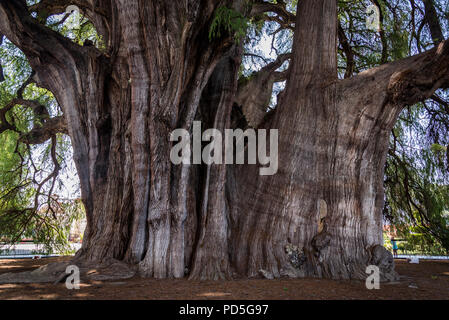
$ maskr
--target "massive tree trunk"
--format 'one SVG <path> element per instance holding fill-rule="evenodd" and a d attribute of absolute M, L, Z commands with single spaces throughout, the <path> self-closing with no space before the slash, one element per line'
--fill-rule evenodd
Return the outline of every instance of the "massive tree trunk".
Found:
<path fill-rule="evenodd" d="M 256 184 L 244 184 L 242 180 L 249 180 L 256 173 L 247 171 L 237 174 L 238 186 L 243 190 L 235 194 L 244 196 L 234 210 L 236 215 L 240 212 L 248 213 L 237 217 L 240 232 L 235 239 L 235 259 L 240 271 L 245 271 L 255 277 L 261 269 L 277 277 L 284 275 L 312 276 L 347 279 L 365 277 L 365 269 L 370 263 L 372 249 L 382 244 L 383 170 L 390 132 L 399 109 L 381 107 L 382 97 L 370 92 L 353 90 L 348 83 L 338 81 L 336 71 L 336 50 L 337 10 L 335 1 L 302 1 L 299 6 L 293 50 L 294 54 L 288 84 L 269 127 L 279 129 L 279 173 L 273 177 L 260 177 Z M 323 21 L 318 26 L 315 21 Z M 291 268 L 292 261 L 296 268 Z"/>
<path fill-rule="evenodd" d="M 230 126 L 234 101 L 238 103 L 237 80 L 242 51 L 233 41 L 231 37 L 209 40 L 209 28 L 218 4 L 211 1 L 99 1 L 99 9 L 93 10 L 88 2 L 78 1 L 104 37 L 110 50 L 107 54 L 91 46 L 80 47 L 35 22 L 27 13 L 22 1 L 0 1 L 0 31 L 26 53 L 36 74 L 36 81 L 53 92 L 63 109 L 73 146 L 88 223 L 83 245 L 75 261 L 90 264 L 118 260 L 137 267 L 142 276 L 161 278 L 189 276 L 196 279 L 226 279 L 237 275 L 253 277 L 260 275 L 300 277 L 311 276 L 339 279 L 364 278 L 367 264 L 380 265 L 385 279 L 396 279 L 391 257 L 382 248 L 383 172 L 391 129 L 403 107 L 430 96 L 437 88 L 448 85 L 448 42 L 424 54 L 368 71 L 340 82 L 336 75 L 337 0 L 303 0 L 299 2 L 291 66 L 286 89 L 273 116 L 261 124 L 264 129 L 279 129 L 279 172 L 273 176 L 259 176 L 258 166 L 192 165 L 173 165 L 170 160 L 170 133 L 177 128 L 191 129 L 194 119 L 203 121 L 203 129 L 214 128 L 222 131 Z M 234 8 L 242 12 L 246 9 L 245 2 L 234 1 Z"/>
<path fill-rule="evenodd" d="M 208 36 L 208 27 L 214 11 L 214 5 L 203 5 L 199 11 L 199 3 L 194 3 L 186 7 L 165 2 L 130 5 L 129 1 L 121 1 L 117 7 L 117 24 L 122 25 L 120 48 L 115 58 L 123 63 L 111 63 L 117 70 L 111 70 L 104 109 L 113 111 L 98 118 L 108 118 L 106 130 L 100 130 L 96 125 L 89 134 L 89 151 L 88 168 L 82 168 L 90 174 L 88 198 L 92 198 L 92 208 L 88 210 L 90 221 L 84 244 L 79 256 L 90 261 L 101 261 L 107 258 L 122 260 L 134 264 L 138 264 L 141 275 L 158 278 L 183 277 L 185 272 L 185 260 L 190 261 L 192 257 L 185 257 L 185 222 L 189 215 L 195 215 L 195 203 L 198 199 L 189 197 L 192 176 L 190 166 L 174 167 L 170 160 L 170 133 L 177 128 L 191 128 L 201 97 L 201 93 L 216 65 L 232 44 L 203 43 Z"/>

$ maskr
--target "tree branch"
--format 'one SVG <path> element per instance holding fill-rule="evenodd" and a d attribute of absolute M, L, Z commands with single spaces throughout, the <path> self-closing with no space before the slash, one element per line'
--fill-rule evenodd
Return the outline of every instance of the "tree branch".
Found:
<path fill-rule="evenodd" d="M 70 68 L 76 71 L 76 61 L 85 61 L 86 59 L 88 50 L 76 44 L 54 31 L 42 25 L 35 19 L 30 16 L 25 3 L 20 0 L 0 0 L 0 34 L 3 34 L 20 49 L 25 53 L 30 63 L 38 78 L 54 69 L 58 70 Z"/>
<path fill-rule="evenodd" d="M 0 83 L 4 81 L 5 80 L 2 67 L 1 62 L 0 60 Z M 4 38 L 3 34 L 0 33 L 0 47 L 3 43 L 3 38 Z"/>
<path fill-rule="evenodd" d="M 0 130 L 0 134 L 8 130 L 14 131 L 22 134 L 19 141 L 28 144 L 42 144 L 54 136 L 58 133 L 68 134 L 67 124 L 64 117 L 59 117 L 51 118 L 47 108 L 35 100 L 26 100 L 23 96 L 24 91 L 29 84 L 34 83 L 33 77 L 34 75 L 34 71 L 29 78 L 21 85 L 17 92 L 17 97 L 9 102 L 4 108 L 0 109 L 0 119 L 1 123 Z M 33 112 L 36 119 L 35 121 L 39 121 L 43 123 L 35 123 L 34 127 L 30 132 L 23 134 L 16 128 L 15 124 L 8 121 L 6 115 L 16 105 L 28 106 Z"/>
<path fill-rule="evenodd" d="M 276 72 L 285 62 L 291 58 L 291 54 L 284 54 L 279 56 L 277 60 L 269 64 L 253 75 L 246 81 L 241 82 L 239 86 L 235 101 L 238 105 L 242 106 L 243 112 L 249 124 L 253 127 L 257 128 L 263 121 L 267 113 L 268 107 L 271 99 L 274 83 L 287 80 L 288 70 L 281 72 Z"/>
<path fill-rule="evenodd" d="M 28 133 L 24 135 L 19 140 L 24 143 L 29 145 L 33 145 L 42 144 L 49 140 L 57 134 L 60 133 L 64 134 L 68 134 L 67 124 L 63 116 L 59 117 L 52 118 L 48 120 L 41 126 L 36 126 Z"/>
<path fill-rule="evenodd" d="M 381 63 L 383 64 L 388 62 L 388 43 L 384 28 L 384 14 L 382 10 L 382 8 L 378 0 L 372 0 L 373 4 L 375 4 L 379 9 L 380 17 L 379 15 L 380 27 L 379 34 L 380 34 L 382 46 L 382 52 Z"/>
<path fill-rule="evenodd" d="M 29 12 L 37 12 L 38 20 L 45 22 L 49 16 L 65 13 L 70 5 L 74 5 L 79 8 L 81 13 L 87 17 L 93 24 L 99 34 L 103 36 L 103 39 L 109 39 L 111 27 L 111 22 L 113 22 L 113 14 L 114 2 L 106 0 L 95 0 L 97 1 L 89 0 L 41 0 L 40 2 L 29 7 Z M 63 21 L 68 18 L 68 13 L 63 19 Z"/>
<path fill-rule="evenodd" d="M 92 7 L 87 0 L 41 0 L 40 2 L 29 7 L 29 12 L 36 12 L 41 19 L 46 20 L 49 16 L 59 14 L 66 12 L 67 6 L 74 5 L 80 8 L 82 11 Z"/>
<path fill-rule="evenodd" d="M 363 72 L 354 77 L 340 81 L 338 85 L 342 91 L 341 101 L 359 107 L 352 112 L 361 112 L 371 119 L 377 119 L 384 130 L 391 131 L 401 111 L 404 107 L 413 105 L 431 98 L 437 90 L 449 87 L 449 41 L 445 41 L 438 46 L 426 52 L 377 67 Z M 378 114 L 384 114 L 383 118 Z M 360 92 L 365 93 L 360 96 Z"/>
<path fill-rule="evenodd" d="M 442 30 L 437 11 L 436 10 L 434 5 L 433 0 L 423 0 L 423 1 L 425 8 L 425 16 L 424 20 L 427 24 L 429 27 L 432 38 L 432 40 L 435 46 L 436 46 L 444 40 L 444 38 Z"/>
<path fill-rule="evenodd" d="M 432 97 L 436 90 L 449 87 L 449 40 L 441 43 L 438 47 L 431 50 L 423 54 L 402 60 L 392 65 L 398 65 L 397 70 L 392 75 L 388 87 L 390 98 L 393 102 L 406 105 L 411 105 L 423 101 Z"/>
<path fill-rule="evenodd" d="M 347 63 L 345 75 L 345 79 L 353 76 L 355 65 L 354 53 L 352 48 L 340 22 L 338 24 L 338 38 L 346 57 L 347 61 Z"/>
<path fill-rule="evenodd" d="M 294 30 L 294 24 L 296 19 L 296 15 L 288 11 L 286 7 L 286 3 L 283 1 L 277 1 L 277 3 L 268 3 L 261 0 L 258 0 L 253 4 L 250 16 L 255 17 L 259 17 L 267 21 L 277 22 L 282 27 L 286 29 Z M 277 16 L 273 16 L 263 15 L 266 13 L 273 13 Z"/>

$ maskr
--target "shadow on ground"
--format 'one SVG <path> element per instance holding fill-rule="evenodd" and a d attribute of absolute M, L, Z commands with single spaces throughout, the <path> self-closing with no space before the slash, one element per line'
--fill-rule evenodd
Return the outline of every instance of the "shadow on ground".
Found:
<path fill-rule="evenodd" d="M 359 281 L 336 281 L 312 279 L 305 279 L 291 280 L 286 279 L 276 280 L 259 280 L 213 281 L 159 280 L 135 278 L 123 281 L 115 282 L 94 281 L 82 282 L 80 290 L 67 290 L 64 284 L 55 285 L 51 284 L 6 284 L 0 285 L 0 299 L 103 299 L 124 300 L 135 299 L 192 300 L 215 299 L 256 300 L 260 299 L 275 300 L 284 300 L 288 299 L 301 300 L 339 300 L 368 299 L 394 300 L 405 299 L 449 299 L 449 261 L 422 261 L 419 265 L 409 264 L 405 261 L 396 261 L 396 269 L 402 277 L 400 282 L 382 285 L 380 290 L 367 290 L 364 283 Z M 58 258 L 56 259 L 30 260 L 0 260 L 0 273 L 28 271 L 51 262 L 63 262 L 71 258 Z"/>

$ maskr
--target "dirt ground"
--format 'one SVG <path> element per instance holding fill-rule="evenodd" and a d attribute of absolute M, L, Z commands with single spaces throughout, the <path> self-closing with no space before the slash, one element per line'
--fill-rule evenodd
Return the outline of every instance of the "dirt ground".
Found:
<path fill-rule="evenodd" d="M 49 284 L 30 284 L 16 285 L 12 284 L 0 285 L 0 300 L 11 299 L 29 299 L 33 300 L 46 299 L 78 299 L 147 300 L 197 300 L 208 299 L 257 300 L 261 299 L 268 300 L 345 300 L 372 299 L 389 300 L 412 299 L 440 299 L 449 300 L 449 261 L 422 261 L 419 265 L 409 264 L 405 261 L 398 260 L 396 270 L 401 274 L 401 282 L 390 284 L 382 284 L 380 290 L 367 290 L 363 282 L 355 281 L 335 281 L 311 279 L 287 280 L 244 280 L 212 282 L 214 281 L 196 282 L 181 280 L 157 280 L 136 278 L 119 282 L 104 282 L 94 281 L 81 284 L 80 290 L 67 290 L 64 284 L 57 285 Z M 58 258 L 38 260 L 0 260 L 0 273 L 25 271 L 32 270 L 50 262 L 63 261 L 69 258 Z"/>

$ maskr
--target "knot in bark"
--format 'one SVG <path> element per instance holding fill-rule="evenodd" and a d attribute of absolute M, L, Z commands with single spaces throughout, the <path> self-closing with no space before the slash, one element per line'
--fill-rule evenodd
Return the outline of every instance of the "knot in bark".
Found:
<path fill-rule="evenodd" d="M 312 242 L 312 246 L 315 252 L 315 255 L 317 258 L 321 256 L 321 252 L 325 249 L 330 246 L 332 238 L 332 237 L 328 232 L 324 231 L 313 238 Z"/>
<path fill-rule="evenodd" d="M 291 264 L 291 265 L 297 269 L 300 269 L 302 265 L 306 262 L 307 258 L 303 251 L 303 249 L 293 245 L 289 243 L 289 244 L 286 245 L 285 250 Z"/>
<path fill-rule="evenodd" d="M 380 245 L 376 245 L 371 248 L 371 255 L 370 264 L 373 265 L 378 266 L 381 274 L 381 281 L 385 282 L 390 281 L 395 281 L 399 279 L 399 275 L 395 271 L 395 265 L 393 256 L 391 252 L 384 247 Z"/>

